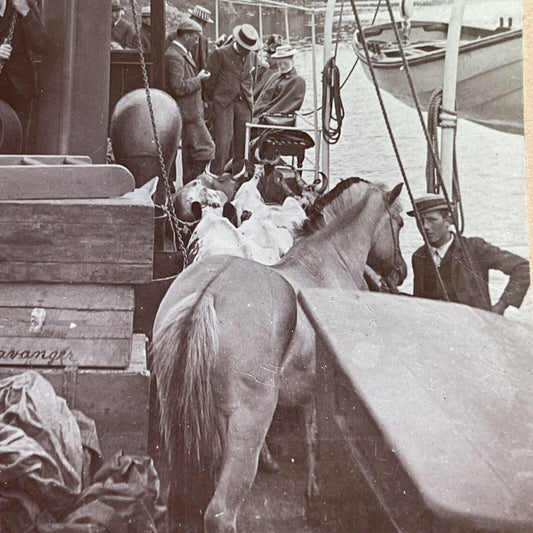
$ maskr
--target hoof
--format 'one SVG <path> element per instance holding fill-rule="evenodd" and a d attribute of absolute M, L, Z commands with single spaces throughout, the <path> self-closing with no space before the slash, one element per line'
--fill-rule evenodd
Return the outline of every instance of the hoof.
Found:
<path fill-rule="evenodd" d="M 268 460 L 260 456 L 259 462 L 259 466 L 258 464 L 259 471 L 266 473 L 276 473 L 280 471 L 280 466 L 278 462 L 274 458 L 270 457 Z"/>
<path fill-rule="evenodd" d="M 318 495 L 310 497 L 306 497 L 306 506 L 305 511 L 306 522 L 311 526 L 318 526 L 327 522 L 326 507 L 324 503 Z"/>

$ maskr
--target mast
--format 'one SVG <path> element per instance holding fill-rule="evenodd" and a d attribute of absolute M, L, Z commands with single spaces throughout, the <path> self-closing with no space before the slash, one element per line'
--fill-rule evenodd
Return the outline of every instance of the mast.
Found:
<path fill-rule="evenodd" d="M 452 9 L 448 31 L 444 66 L 443 83 L 442 109 L 448 111 L 455 113 L 456 89 L 458 61 L 461 32 L 464 11 L 467 0 L 455 0 Z M 441 136 L 442 152 L 441 159 L 443 183 L 450 196 L 452 189 L 454 145 L 455 130 L 457 122 L 456 115 L 445 113 L 441 113 L 441 119 L 442 129 Z"/>

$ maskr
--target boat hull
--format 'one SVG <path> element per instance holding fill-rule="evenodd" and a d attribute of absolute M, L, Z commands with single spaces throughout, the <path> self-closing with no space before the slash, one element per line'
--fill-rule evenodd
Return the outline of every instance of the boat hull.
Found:
<path fill-rule="evenodd" d="M 493 31 L 464 26 L 462 30 L 457 77 L 457 112 L 460 117 L 500 131 L 524 135 L 523 113 L 523 84 L 522 31 Z M 432 93 L 442 86 L 447 28 L 447 24 L 424 22 L 413 22 L 409 41 L 404 47 L 418 98 L 424 110 L 427 110 Z M 414 103 L 397 46 L 392 26 L 388 24 L 365 29 L 365 36 L 372 49 L 371 60 L 380 88 L 413 108 Z M 357 57 L 361 60 L 366 75 L 370 78 L 369 68 L 360 37 L 356 35 L 354 46 Z"/>

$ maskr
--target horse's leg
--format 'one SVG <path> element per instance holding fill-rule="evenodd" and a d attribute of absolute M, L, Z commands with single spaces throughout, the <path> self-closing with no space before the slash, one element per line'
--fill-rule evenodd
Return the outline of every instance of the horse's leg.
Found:
<path fill-rule="evenodd" d="M 268 473 L 277 473 L 280 469 L 280 465 L 272 455 L 265 440 L 261 449 L 259 459 L 259 470 Z"/>
<path fill-rule="evenodd" d="M 259 454 L 274 412 L 277 401 L 277 387 L 272 386 L 270 391 L 263 390 L 256 398 L 252 406 L 248 400 L 248 405 L 243 401 L 230 415 L 228 420 L 223 459 L 216 489 L 214 495 L 207 508 L 204 519 L 204 533 L 235 533 L 238 511 L 253 483 L 257 470 Z"/>
<path fill-rule="evenodd" d="M 319 523 L 323 520 L 322 511 L 319 502 L 319 488 L 317 480 L 318 442 L 318 432 L 316 402 L 314 395 L 303 407 L 303 414 L 305 430 L 305 439 L 307 467 L 306 508 L 306 517 L 309 522 L 313 524 Z"/>

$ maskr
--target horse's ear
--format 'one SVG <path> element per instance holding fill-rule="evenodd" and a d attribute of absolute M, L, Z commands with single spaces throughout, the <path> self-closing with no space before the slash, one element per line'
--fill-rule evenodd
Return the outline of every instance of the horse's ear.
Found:
<path fill-rule="evenodd" d="M 236 209 L 234 205 L 230 202 L 226 202 L 223 207 L 223 212 L 222 214 L 224 218 L 227 218 L 236 228 L 238 225 L 238 219 Z"/>
<path fill-rule="evenodd" d="M 196 220 L 200 220 L 202 217 L 202 208 L 200 202 L 196 201 L 193 201 L 191 205 L 191 211 L 195 219 Z"/>
<path fill-rule="evenodd" d="M 403 185 L 403 183 L 399 183 L 399 184 L 395 186 L 392 190 L 388 192 L 387 197 L 387 201 L 389 206 L 393 204 L 393 203 L 398 197 L 401 192 Z"/>

